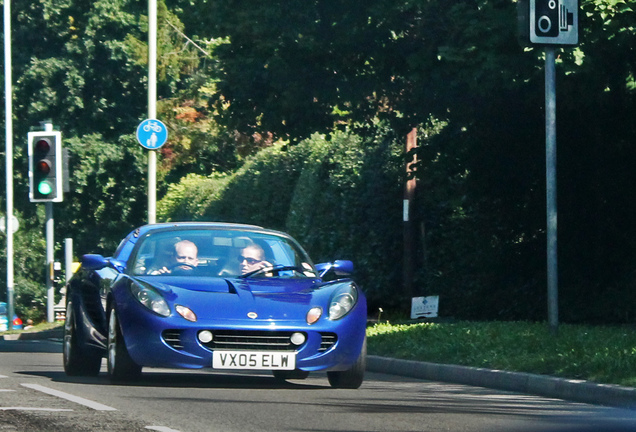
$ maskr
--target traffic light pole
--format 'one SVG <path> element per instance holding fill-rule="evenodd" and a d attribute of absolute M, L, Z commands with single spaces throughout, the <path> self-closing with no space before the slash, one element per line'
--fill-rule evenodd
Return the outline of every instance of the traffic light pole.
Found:
<path fill-rule="evenodd" d="M 8 328 L 12 328 L 12 319 L 14 312 L 14 243 L 12 222 L 14 210 L 13 162 L 13 119 L 12 102 L 13 98 L 12 81 L 12 61 L 11 38 L 11 0 L 5 0 L 3 9 L 4 15 L 3 24 L 4 34 L 4 52 L 5 96 L 5 132 L 6 144 L 5 149 L 6 199 L 6 234 L 7 278 L 6 282 L 7 286 Z"/>
<path fill-rule="evenodd" d="M 46 238 L 46 279 L 47 301 L 47 320 L 49 323 L 54 322 L 54 286 L 51 271 L 54 260 L 54 229 L 53 206 L 52 202 L 45 202 L 46 226 L 45 232 Z"/>
<path fill-rule="evenodd" d="M 148 5 L 148 17 L 149 21 L 148 42 L 149 46 L 148 71 L 148 119 L 156 119 L 156 113 L 157 85 L 156 76 L 157 54 L 157 0 L 149 0 Z M 156 221 L 156 173 L 157 155 L 155 150 L 150 150 L 148 154 L 148 223 L 153 225 Z"/>

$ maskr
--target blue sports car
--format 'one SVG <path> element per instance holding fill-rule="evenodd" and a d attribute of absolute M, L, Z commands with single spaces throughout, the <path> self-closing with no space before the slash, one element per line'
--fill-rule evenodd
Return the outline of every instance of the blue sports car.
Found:
<path fill-rule="evenodd" d="M 63 348 L 64 369 L 67 375 L 98 375 L 102 358 L 107 357 L 108 375 L 115 381 L 133 379 L 141 374 L 142 367 L 203 368 L 228 371 L 239 370 L 271 371 L 281 380 L 306 378 L 310 371 L 326 371 L 330 385 L 337 388 L 358 388 L 363 382 L 366 360 L 366 300 L 364 294 L 351 278 L 353 266 L 350 260 L 314 265 L 300 245 L 287 234 L 254 226 L 222 223 L 185 222 L 147 225 L 136 229 L 123 239 L 112 257 L 84 254 L 80 268 L 68 283 Z"/>

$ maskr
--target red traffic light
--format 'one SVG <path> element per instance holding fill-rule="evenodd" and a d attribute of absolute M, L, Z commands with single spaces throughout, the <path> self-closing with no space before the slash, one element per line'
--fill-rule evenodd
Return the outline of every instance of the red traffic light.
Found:
<path fill-rule="evenodd" d="M 35 151 L 44 153 L 48 153 L 49 152 L 51 148 L 51 144 L 49 140 L 47 139 L 41 139 L 36 142 L 34 147 Z"/>
<path fill-rule="evenodd" d="M 42 174 L 46 174 L 50 173 L 51 169 L 51 163 L 50 161 L 46 159 L 41 159 L 43 160 L 39 160 L 36 164 L 36 170 Z"/>

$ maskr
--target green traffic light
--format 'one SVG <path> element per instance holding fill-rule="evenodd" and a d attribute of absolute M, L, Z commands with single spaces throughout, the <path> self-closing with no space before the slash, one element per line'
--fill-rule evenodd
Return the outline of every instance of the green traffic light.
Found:
<path fill-rule="evenodd" d="M 53 188 L 51 184 L 47 181 L 43 181 L 38 184 L 37 189 L 40 194 L 44 195 L 48 195 L 52 193 L 53 192 Z"/>

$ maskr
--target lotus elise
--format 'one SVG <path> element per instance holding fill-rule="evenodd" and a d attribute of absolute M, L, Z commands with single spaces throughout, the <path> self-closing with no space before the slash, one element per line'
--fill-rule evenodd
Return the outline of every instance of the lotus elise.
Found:
<path fill-rule="evenodd" d="M 136 379 L 145 367 L 178 368 L 206 368 L 228 372 L 244 370 L 270 371 L 279 379 L 303 379 L 312 371 L 325 371 L 331 386 L 337 388 L 358 388 L 363 382 L 366 360 L 366 300 L 364 294 L 352 279 L 353 263 L 343 260 L 315 265 L 299 244 L 287 234 L 250 225 L 203 222 L 148 224 L 134 230 L 123 239 L 111 258 L 93 254 L 83 255 L 80 268 L 67 284 L 63 352 L 64 369 L 67 375 L 98 375 L 105 356 L 108 376 L 115 381 Z"/>

